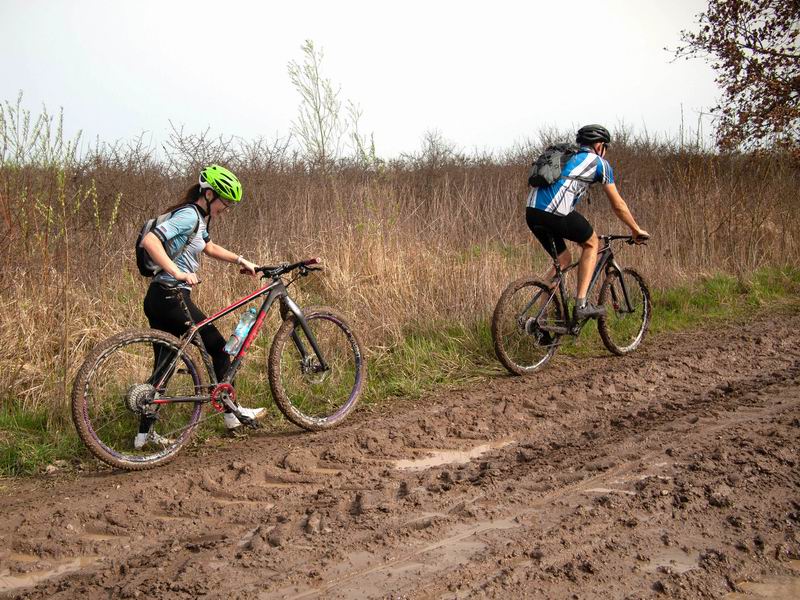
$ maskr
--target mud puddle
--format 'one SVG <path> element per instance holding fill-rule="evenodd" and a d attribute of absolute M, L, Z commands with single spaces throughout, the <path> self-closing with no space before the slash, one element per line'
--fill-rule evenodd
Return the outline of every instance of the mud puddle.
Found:
<path fill-rule="evenodd" d="M 65 575 L 89 567 L 93 566 L 100 561 L 100 557 L 92 556 L 86 556 L 57 562 L 51 568 L 47 569 L 27 572 L 23 574 L 17 574 L 13 575 L 8 572 L 0 572 L 0 593 L 6 593 L 34 586 L 49 579 Z"/>
<path fill-rule="evenodd" d="M 412 459 L 401 459 L 392 461 L 392 465 L 395 469 L 403 471 L 419 471 L 438 466 L 456 464 L 465 464 L 480 457 L 490 451 L 500 449 L 516 443 L 516 440 L 504 440 L 480 445 L 464 450 L 440 449 L 422 449 L 425 455 L 421 457 Z"/>

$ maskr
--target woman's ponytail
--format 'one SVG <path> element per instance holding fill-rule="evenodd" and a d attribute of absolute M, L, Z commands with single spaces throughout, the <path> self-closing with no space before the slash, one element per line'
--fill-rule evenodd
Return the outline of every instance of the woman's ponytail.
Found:
<path fill-rule="evenodd" d="M 198 183 L 187 189 L 182 200 L 178 203 L 171 206 L 162 212 L 166 213 L 170 213 L 185 205 L 193 203 L 202 197 L 202 190 L 200 184 Z"/>
<path fill-rule="evenodd" d="M 200 184 L 198 183 L 187 189 L 183 200 L 183 204 L 192 203 L 196 201 L 200 198 L 202 194 L 202 190 Z"/>

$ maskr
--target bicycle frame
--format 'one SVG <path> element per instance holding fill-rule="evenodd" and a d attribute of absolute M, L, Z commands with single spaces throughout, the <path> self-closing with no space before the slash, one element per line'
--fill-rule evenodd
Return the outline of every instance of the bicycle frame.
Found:
<path fill-rule="evenodd" d="M 268 312 L 277 299 L 284 308 L 296 317 L 312 348 L 319 361 L 321 370 L 327 370 L 328 366 L 300 308 L 288 295 L 287 287 L 280 278 L 275 278 L 267 285 L 198 323 L 193 324 L 181 338 L 182 344 L 169 366 L 154 385 L 157 390 L 162 388 L 176 367 L 181 356 L 192 342 L 198 345 L 203 353 L 208 355 L 202 339 L 198 334 L 200 330 L 243 306 L 260 297 L 265 296 L 253 325 L 221 381 L 217 381 L 215 373 L 211 370 L 212 383 L 208 387 L 212 389 L 222 384 L 230 384 L 239 370 L 250 347 L 259 332 Z M 195 395 L 195 396 L 161 397 L 153 400 L 153 404 L 162 404 L 182 402 L 212 401 L 212 395 Z M 304 360 L 310 355 L 296 331 L 291 336 Z M 176 292 L 191 322 L 190 314 L 180 293 L 176 287 Z"/>
<path fill-rule="evenodd" d="M 623 239 L 628 239 L 628 236 L 601 235 L 597 237 L 605 243 L 599 251 L 596 264 L 587 291 L 587 297 L 591 294 L 602 274 L 607 275 L 613 271 L 619 272 L 623 296 L 625 302 L 626 312 L 633 312 L 625 280 L 621 277 L 622 269 L 615 259 L 611 245 L 612 240 Z M 568 301 L 564 275 L 578 266 L 579 261 L 574 262 L 564 269 L 561 268 L 557 255 L 555 241 L 550 237 L 555 274 L 553 279 L 557 281 L 557 287 L 563 308 L 567 314 L 565 318 L 565 327 L 539 326 L 541 330 L 556 333 L 565 333 L 577 336 L 582 328 L 586 321 L 579 323 L 569 316 Z M 537 321 L 548 307 L 557 290 L 552 290 L 550 295 L 536 316 Z M 524 309 L 522 313 L 527 312 L 536 300 L 536 295 Z M 611 290 L 614 302 L 618 302 L 615 289 Z"/>

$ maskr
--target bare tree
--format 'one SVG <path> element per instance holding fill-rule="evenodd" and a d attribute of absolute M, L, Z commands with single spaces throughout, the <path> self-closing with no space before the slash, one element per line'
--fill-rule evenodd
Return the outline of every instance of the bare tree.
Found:
<path fill-rule="evenodd" d="M 304 56 L 302 64 L 292 60 L 288 65 L 288 70 L 291 81 L 301 97 L 301 103 L 297 120 L 292 122 L 291 131 L 303 145 L 304 157 L 312 166 L 325 165 L 338 158 L 341 152 L 342 139 L 345 133 L 346 125 L 341 118 L 341 102 L 339 98 L 339 89 L 334 87 L 330 80 L 323 77 L 321 70 L 323 51 L 315 47 L 313 41 L 307 39 L 301 48 Z"/>
<path fill-rule="evenodd" d="M 681 31 L 683 45 L 675 50 L 675 57 L 701 57 L 710 61 L 717 74 L 716 81 L 723 90 L 723 97 L 713 112 L 718 118 L 717 143 L 723 149 L 783 148 L 798 151 L 800 142 L 800 0 L 709 0 L 708 9 L 697 16 L 699 29 L 695 31 Z"/>

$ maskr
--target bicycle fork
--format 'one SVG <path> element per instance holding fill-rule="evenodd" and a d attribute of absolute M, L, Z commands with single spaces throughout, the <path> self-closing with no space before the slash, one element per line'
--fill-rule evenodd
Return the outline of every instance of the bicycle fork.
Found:
<path fill-rule="evenodd" d="M 314 372 L 322 372 L 326 371 L 330 368 L 325 360 L 321 350 L 299 306 L 287 295 L 281 298 L 281 309 L 282 317 L 286 312 L 291 312 L 295 316 L 309 343 L 313 351 L 313 354 L 308 351 L 296 328 L 292 332 L 291 337 L 301 356 L 301 363 L 303 372 L 310 369 Z M 315 354 L 319 362 L 318 366 L 311 365 Z"/>

